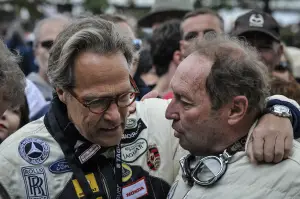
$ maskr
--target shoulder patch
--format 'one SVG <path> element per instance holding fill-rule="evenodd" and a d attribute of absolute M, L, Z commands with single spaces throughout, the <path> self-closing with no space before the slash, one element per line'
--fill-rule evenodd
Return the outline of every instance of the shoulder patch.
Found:
<path fill-rule="evenodd" d="M 144 138 L 140 138 L 131 144 L 122 146 L 121 151 L 122 156 L 122 160 L 125 162 L 131 163 L 135 161 L 147 151 L 148 144 L 146 140 Z"/>
<path fill-rule="evenodd" d="M 50 199 L 49 194 L 47 183 L 47 180 L 44 168 L 42 167 L 38 167 L 31 166 L 27 167 L 22 167 L 21 170 L 22 176 L 24 181 L 26 193 L 27 195 L 27 199 L 38 199 L 36 198 L 43 199 Z"/>
<path fill-rule="evenodd" d="M 135 182 L 122 188 L 122 195 L 124 199 L 133 199 L 140 198 L 148 194 L 147 186 L 145 181 L 145 177 L 143 177 Z"/>
<path fill-rule="evenodd" d="M 58 174 L 69 172 L 73 171 L 72 170 L 69 166 L 67 161 L 64 159 L 60 159 L 53 163 L 49 166 L 49 170 L 51 173 Z"/>
<path fill-rule="evenodd" d="M 147 128 L 144 122 L 140 118 L 136 123 L 136 120 L 132 118 L 131 118 L 127 120 L 127 122 L 126 127 L 124 133 L 122 137 L 121 143 L 130 143 L 136 140 L 142 131 Z"/>
<path fill-rule="evenodd" d="M 48 144 L 42 140 L 37 138 L 24 138 L 20 143 L 18 149 L 20 156 L 26 161 L 31 164 L 35 165 L 42 164 L 48 157 L 50 152 L 50 148 Z"/>

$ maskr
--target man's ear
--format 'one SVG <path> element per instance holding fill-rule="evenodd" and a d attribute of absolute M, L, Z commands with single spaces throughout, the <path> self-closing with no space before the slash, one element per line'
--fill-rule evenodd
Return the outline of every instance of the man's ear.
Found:
<path fill-rule="evenodd" d="M 280 43 L 280 45 L 277 52 L 278 57 L 281 58 L 282 54 L 283 56 L 284 51 L 283 44 Z"/>
<path fill-rule="evenodd" d="M 176 65 L 177 66 L 180 64 L 181 60 L 181 52 L 178 50 L 176 50 L 173 54 L 173 61 Z"/>
<path fill-rule="evenodd" d="M 66 100 L 67 96 L 66 90 L 65 92 L 64 90 L 60 88 L 57 88 L 55 89 L 58 96 L 61 102 L 64 102 L 62 103 L 66 104 Z"/>
<path fill-rule="evenodd" d="M 228 124 L 230 125 L 234 125 L 238 123 L 238 122 L 242 120 L 247 112 L 248 106 L 248 99 L 244 96 L 237 96 L 232 99 L 232 101 L 231 106 L 228 113 Z"/>

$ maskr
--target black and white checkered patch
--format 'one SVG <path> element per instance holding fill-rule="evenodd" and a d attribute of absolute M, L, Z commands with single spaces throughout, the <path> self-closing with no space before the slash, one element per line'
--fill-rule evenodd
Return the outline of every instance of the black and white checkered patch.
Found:
<path fill-rule="evenodd" d="M 47 183 L 47 180 L 44 168 L 42 167 L 36 167 L 32 166 L 30 167 L 22 167 L 21 170 L 25 186 L 27 197 L 27 199 L 50 199 L 49 194 Z"/>

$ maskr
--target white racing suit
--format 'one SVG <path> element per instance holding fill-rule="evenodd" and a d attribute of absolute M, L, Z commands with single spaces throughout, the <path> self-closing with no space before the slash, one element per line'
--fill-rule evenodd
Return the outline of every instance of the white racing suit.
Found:
<path fill-rule="evenodd" d="M 2 186 L 2 195 L 6 193 L 11 198 L 44 199 L 60 198 L 64 199 L 75 198 L 87 198 L 79 182 L 79 178 L 69 164 L 67 156 L 75 156 L 76 169 L 82 170 L 89 183 L 94 195 L 89 198 L 106 199 L 117 199 L 116 192 L 114 153 L 114 148 L 104 149 L 92 144 L 83 144 L 86 140 L 81 137 L 75 128 L 70 127 L 70 123 L 66 117 L 66 108 L 57 98 L 52 101 L 50 111 L 46 116 L 25 126 L 11 136 L 0 145 L 0 182 Z M 171 127 L 171 121 L 166 120 L 164 116 L 168 100 L 151 99 L 144 102 L 137 102 L 136 113 L 130 116 L 122 140 L 121 151 L 122 163 L 122 198 L 126 199 L 145 198 L 165 199 L 172 184 L 179 171 L 178 159 L 186 153 L 179 146 L 178 141 L 173 135 L 173 131 Z M 66 145 L 61 142 L 67 143 L 72 146 L 65 150 Z"/>
<path fill-rule="evenodd" d="M 165 111 L 168 104 L 167 100 L 152 99 L 136 103 L 136 114 L 129 116 L 120 150 L 113 148 L 105 148 L 89 142 L 82 137 L 72 123 L 68 120 L 66 106 L 59 101 L 58 97 L 54 97 L 49 111 L 44 118 L 38 120 L 28 124 L 5 140 L 0 146 L 0 191 L 2 198 L 50 199 L 55 198 L 86 198 L 109 199 L 120 198 L 118 186 L 116 182 L 120 180 L 117 176 L 121 167 L 122 198 L 126 199 L 147 198 L 163 199 L 167 197 L 168 192 L 179 171 L 178 159 L 187 153 L 179 147 L 178 140 L 173 136 L 172 121 L 165 120 Z M 116 151 L 121 151 L 122 167 L 116 164 L 118 157 Z"/>

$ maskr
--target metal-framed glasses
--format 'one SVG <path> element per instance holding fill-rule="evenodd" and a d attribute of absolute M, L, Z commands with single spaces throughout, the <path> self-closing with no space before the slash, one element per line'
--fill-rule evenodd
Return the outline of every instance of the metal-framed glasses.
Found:
<path fill-rule="evenodd" d="M 136 84 L 131 76 L 129 76 L 130 82 L 134 90 L 135 91 L 128 92 L 121 94 L 118 95 L 114 97 L 106 97 L 100 98 L 87 102 L 79 98 L 73 90 L 68 90 L 69 93 L 80 103 L 85 107 L 89 109 L 89 111 L 95 114 L 101 114 L 107 110 L 114 101 L 118 107 L 123 108 L 130 106 L 135 100 L 139 92 L 138 88 L 137 88 Z"/>

